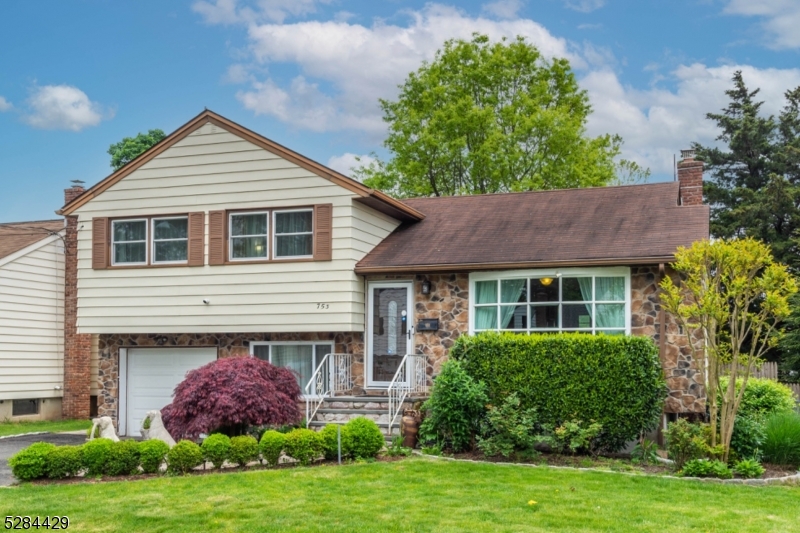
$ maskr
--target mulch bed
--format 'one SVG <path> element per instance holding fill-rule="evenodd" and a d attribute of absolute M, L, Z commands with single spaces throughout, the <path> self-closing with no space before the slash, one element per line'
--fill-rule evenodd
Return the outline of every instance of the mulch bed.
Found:
<path fill-rule="evenodd" d="M 561 467 L 606 469 L 614 471 L 631 472 L 639 472 L 654 475 L 675 475 L 670 465 L 665 464 L 649 465 L 634 464 L 630 459 L 623 456 L 610 457 L 600 456 L 593 458 L 589 456 L 572 456 L 547 453 L 543 453 L 537 458 L 532 460 L 498 457 L 488 457 L 478 451 L 448 455 L 454 458 L 496 463 L 514 463 L 544 465 Z M 765 472 L 759 479 L 766 479 L 786 477 L 798 474 L 797 470 L 787 466 L 774 465 L 765 463 L 761 465 L 765 468 Z"/>

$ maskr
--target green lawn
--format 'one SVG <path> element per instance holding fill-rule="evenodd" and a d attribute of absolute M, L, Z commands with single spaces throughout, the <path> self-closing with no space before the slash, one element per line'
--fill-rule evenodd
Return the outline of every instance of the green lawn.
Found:
<path fill-rule="evenodd" d="M 60 421 L 36 421 L 14 422 L 0 422 L 0 436 L 4 436 L 13 435 L 36 432 L 56 432 L 80 430 L 87 430 L 91 425 L 91 421 L 85 420 L 64 420 Z"/>
<path fill-rule="evenodd" d="M 800 531 L 800 486 L 745 487 L 619 474 L 488 464 L 455 463 L 419 457 L 398 462 L 297 468 L 202 476 L 168 477 L 131 482 L 55 485 L 28 485 L 0 490 L 0 515 L 67 515 L 70 519 L 70 531 L 348 531 L 646 531 L 781 532 Z"/>

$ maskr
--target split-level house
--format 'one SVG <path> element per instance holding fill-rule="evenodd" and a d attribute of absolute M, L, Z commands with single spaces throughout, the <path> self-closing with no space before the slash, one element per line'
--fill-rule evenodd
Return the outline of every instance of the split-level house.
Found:
<path fill-rule="evenodd" d="M 91 380 L 98 379 L 97 411 L 116 420 L 121 434 L 136 435 L 146 411 L 163 407 L 186 372 L 221 357 L 257 357 L 293 369 L 310 399 L 314 425 L 363 413 L 388 426 L 387 394 L 424 395 L 457 336 L 481 331 L 552 332 L 568 331 L 649 336 L 657 343 L 671 392 L 665 408 L 671 415 L 704 411 L 704 398 L 685 335 L 658 305 L 657 282 L 667 274 L 677 248 L 708 237 L 709 208 L 702 205 L 702 164 L 688 156 L 680 163 L 676 182 L 614 187 L 397 201 L 210 111 L 205 111 L 129 164 L 87 190 L 68 188 L 66 205 L 58 212 L 67 217 L 67 242 L 76 242 L 73 255 L 67 249 L 67 277 L 77 276 L 76 296 L 68 292 L 64 406 L 68 417 L 88 414 Z M 91 376 L 91 338 L 97 337 L 98 376 Z"/>

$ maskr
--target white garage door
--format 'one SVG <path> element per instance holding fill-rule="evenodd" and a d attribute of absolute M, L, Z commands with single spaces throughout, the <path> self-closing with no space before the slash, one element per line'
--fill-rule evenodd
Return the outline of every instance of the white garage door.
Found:
<path fill-rule="evenodd" d="M 127 350 L 127 436 L 139 436 L 141 424 L 148 411 L 160 409 L 171 403 L 174 389 L 184 378 L 187 372 L 217 359 L 217 348 L 141 348 Z"/>

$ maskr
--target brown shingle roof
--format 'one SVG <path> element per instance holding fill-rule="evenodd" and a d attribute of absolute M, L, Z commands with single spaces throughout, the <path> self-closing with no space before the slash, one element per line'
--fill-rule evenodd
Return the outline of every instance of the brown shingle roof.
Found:
<path fill-rule="evenodd" d="M 51 235 L 53 232 L 57 232 L 64 229 L 64 219 L 39 221 L 8 223 L 0 223 L 0 259 L 12 254 Z"/>
<path fill-rule="evenodd" d="M 356 265 L 357 273 L 442 271 L 449 270 L 480 270 L 545 266 L 571 266 L 598 264 L 638 264 L 670 261 L 679 245 L 686 246 L 709 235 L 709 206 L 678 206 L 679 183 L 670 182 L 640 185 L 472 196 L 409 199 L 403 201 L 427 216 L 420 222 L 403 224 Z"/>

